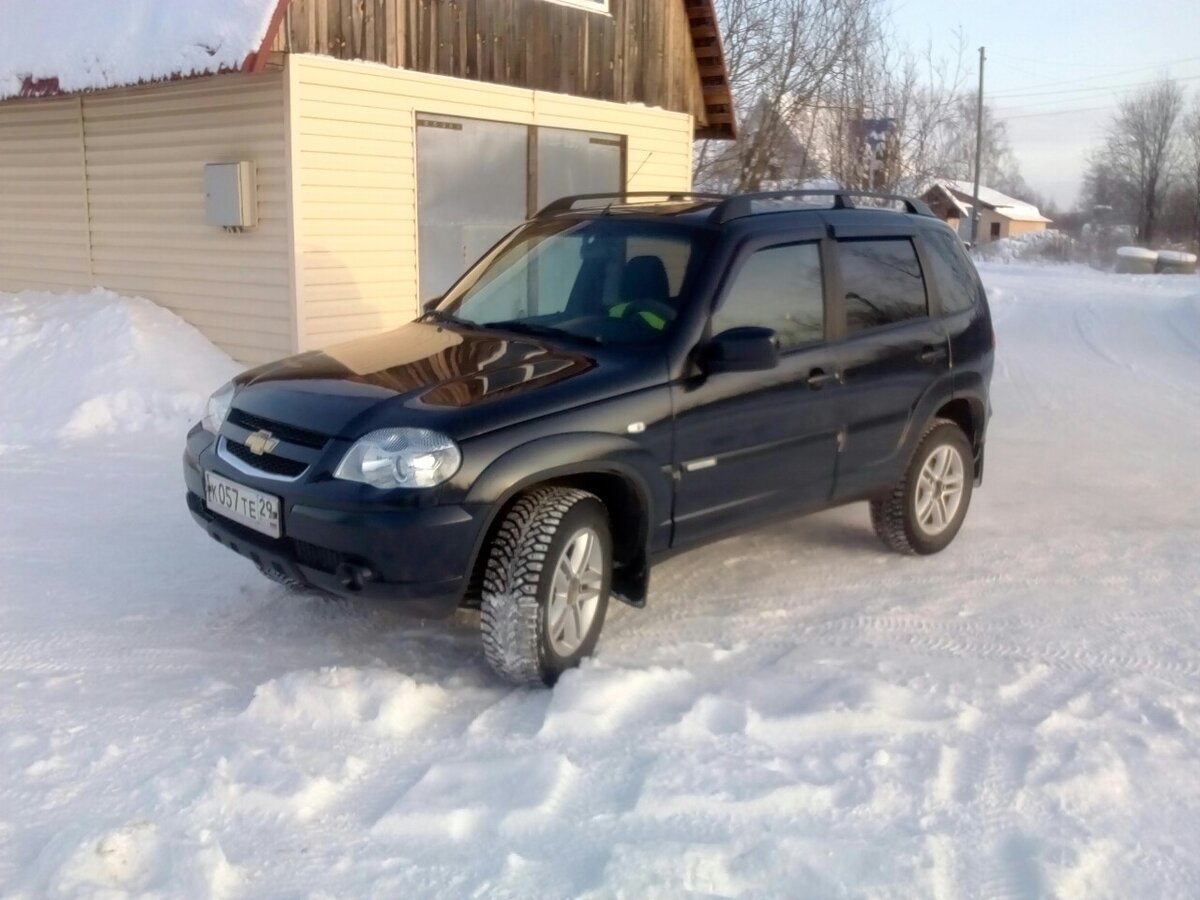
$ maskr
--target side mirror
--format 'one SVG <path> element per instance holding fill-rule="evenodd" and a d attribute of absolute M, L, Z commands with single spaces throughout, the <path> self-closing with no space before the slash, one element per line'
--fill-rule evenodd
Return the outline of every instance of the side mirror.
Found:
<path fill-rule="evenodd" d="M 435 309 L 441 303 L 444 298 L 443 296 L 437 296 L 424 301 L 421 305 L 422 312 L 427 313 Z"/>
<path fill-rule="evenodd" d="M 707 373 L 763 371 L 775 368 L 778 364 L 779 358 L 775 331 L 769 328 L 753 326 L 743 326 L 728 329 L 715 336 L 703 349 L 701 358 L 702 366 Z"/>

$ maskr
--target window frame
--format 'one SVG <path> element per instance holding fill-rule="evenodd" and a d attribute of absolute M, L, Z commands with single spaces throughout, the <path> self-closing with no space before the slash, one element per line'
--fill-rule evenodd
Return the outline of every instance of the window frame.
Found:
<path fill-rule="evenodd" d="M 834 243 L 825 231 L 819 228 L 806 228 L 748 237 L 741 242 L 726 269 L 709 307 L 705 312 L 704 343 L 715 336 L 713 325 L 715 315 L 726 301 L 740 273 L 751 257 L 760 251 L 780 247 L 810 243 L 818 245 L 822 281 L 823 317 L 823 338 L 779 349 L 781 359 L 795 353 L 809 351 L 816 347 L 829 345 L 836 339 L 835 298 L 833 288 L 834 277 L 830 267 Z"/>

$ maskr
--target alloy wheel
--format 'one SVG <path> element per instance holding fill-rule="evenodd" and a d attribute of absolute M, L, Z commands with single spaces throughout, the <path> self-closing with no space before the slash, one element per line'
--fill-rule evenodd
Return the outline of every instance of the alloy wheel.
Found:
<path fill-rule="evenodd" d="M 554 570 L 546 616 L 547 636 L 552 649 L 559 656 L 565 658 L 577 651 L 589 633 L 599 605 L 605 565 L 604 554 L 599 537 L 591 527 L 581 529 L 567 542 Z"/>
<path fill-rule="evenodd" d="M 941 534 L 954 520 L 963 499 L 965 470 L 962 456 L 954 446 L 942 444 L 931 453 L 922 467 L 919 475 L 914 499 L 917 524 L 923 533 L 931 537 Z"/>

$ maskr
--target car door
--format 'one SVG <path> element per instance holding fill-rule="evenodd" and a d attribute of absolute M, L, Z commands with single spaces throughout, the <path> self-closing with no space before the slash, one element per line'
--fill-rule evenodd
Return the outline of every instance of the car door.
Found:
<path fill-rule="evenodd" d="M 839 394 L 845 433 L 838 464 L 834 495 L 838 501 L 860 496 L 896 482 L 907 462 L 908 440 L 913 430 L 923 427 L 928 397 L 950 378 L 947 336 L 938 314 L 936 293 L 927 289 L 919 244 L 910 232 L 881 233 L 878 228 L 836 227 L 837 326 L 843 338 L 838 344 L 838 365 L 845 383 Z"/>
<path fill-rule="evenodd" d="M 735 327 L 756 326 L 774 329 L 780 358 L 777 367 L 766 371 L 716 373 L 691 377 L 673 386 L 676 485 L 674 546 L 691 544 L 772 514 L 827 503 L 832 488 L 838 426 L 835 414 L 835 396 L 840 388 L 826 336 L 828 298 L 824 285 L 825 257 L 832 249 L 819 232 L 760 240 L 743 248 L 718 297 L 708 333 L 714 335 Z"/>

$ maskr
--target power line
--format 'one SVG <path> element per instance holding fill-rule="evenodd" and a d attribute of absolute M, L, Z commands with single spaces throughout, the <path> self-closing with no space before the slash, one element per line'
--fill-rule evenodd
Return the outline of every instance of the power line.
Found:
<path fill-rule="evenodd" d="M 1020 92 L 999 92 L 991 95 L 991 99 L 1017 99 L 1025 97 L 1052 96 L 1067 94 L 1089 93 L 1111 91 L 1118 91 L 1158 84 L 1162 79 L 1120 84 L 1113 84 L 1046 91 Z M 1194 75 L 1170 79 L 1179 82 L 1184 82 L 1200 80 L 1200 75 Z"/>
<path fill-rule="evenodd" d="M 1056 109 L 1035 113 L 1015 114 L 1011 115 L 996 113 L 997 117 L 1006 120 L 1032 118 L 1038 117 L 1067 115 L 1113 109 L 1116 108 L 1116 104 L 1108 104 L 1102 106 L 1062 109 Z"/>
<path fill-rule="evenodd" d="M 1163 70 L 1171 66 L 1200 61 L 1200 57 L 1190 57 L 1143 66 L 1130 67 L 1117 71 L 1100 74 L 1054 81 L 1034 83 L 1010 89 L 1003 93 L 1012 94 L 1037 89 L 1076 84 L 1084 82 L 1123 77 L 1138 72 L 1153 70 Z M 1035 77 L 1040 77 L 1033 73 L 1014 67 L 1007 67 Z"/>
<path fill-rule="evenodd" d="M 1056 60 L 1055 67 L 1126 69 L 1131 67 L 1126 63 L 1074 63 Z M 1157 68 L 1183 62 L 1194 61 L 1200 57 L 1190 57 L 1161 61 L 1154 65 L 1144 67 L 1146 68 Z M 1045 63 L 1045 59 L 1035 59 L 1019 57 L 1009 57 L 1001 56 L 1000 61 L 1007 59 L 1023 63 L 1040 65 Z"/>

